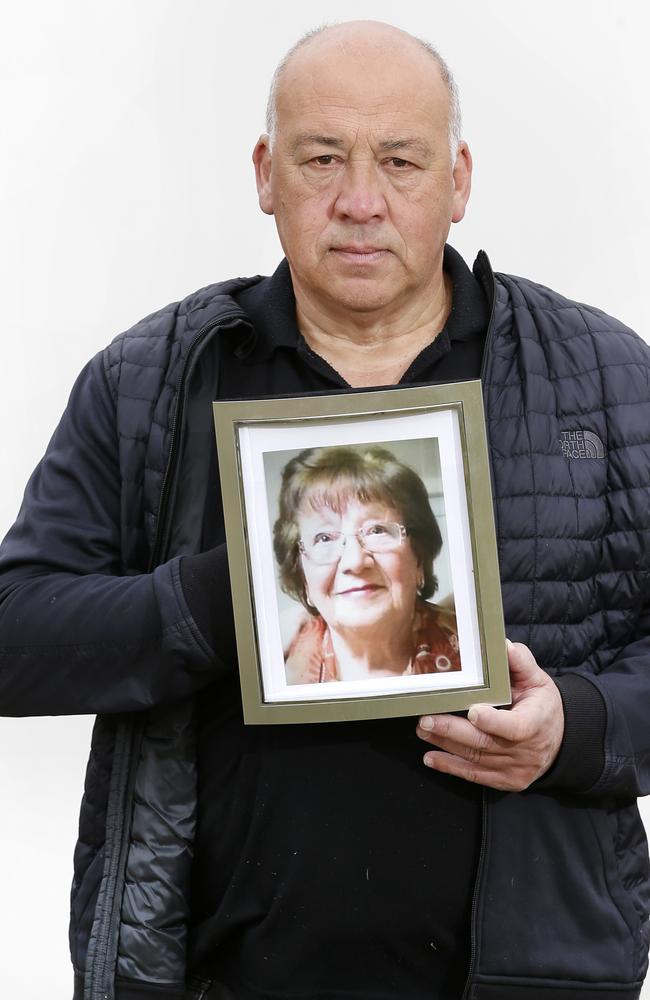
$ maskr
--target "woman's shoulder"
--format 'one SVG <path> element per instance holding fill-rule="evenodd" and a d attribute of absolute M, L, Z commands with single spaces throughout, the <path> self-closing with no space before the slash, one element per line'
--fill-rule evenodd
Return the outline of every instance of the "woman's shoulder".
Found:
<path fill-rule="evenodd" d="M 455 610 L 448 604 L 443 606 L 420 600 L 417 611 L 416 651 L 414 659 L 414 673 L 424 673 L 458 671 L 461 667 Z"/>
<path fill-rule="evenodd" d="M 326 626 L 320 615 L 311 615 L 306 611 L 295 617 L 292 623 L 292 629 L 285 644 L 284 654 L 286 659 L 290 656 L 300 652 L 304 653 L 307 648 L 322 641 Z"/>
<path fill-rule="evenodd" d="M 422 624 L 427 625 L 436 626 L 450 632 L 457 633 L 457 627 L 455 609 L 453 604 L 437 604 L 426 601 L 422 601 L 419 608 Z"/>
<path fill-rule="evenodd" d="M 326 629 L 325 621 L 319 616 L 308 615 L 302 622 L 292 640 L 288 649 L 285 653 L 285 669 L 288 684 L 300 684 L 320 682 L 323 678 L 324 651 L 323 646 Z M 334 679 L 329 677 L 324 679 Z"/>

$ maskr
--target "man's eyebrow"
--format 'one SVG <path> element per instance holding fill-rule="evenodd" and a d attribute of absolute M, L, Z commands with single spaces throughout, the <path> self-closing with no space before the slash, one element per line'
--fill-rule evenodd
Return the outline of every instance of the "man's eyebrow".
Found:
<path fill-rule="evenodd" d="M 428 158 L 432 157 L 432 149 L 424 139 L 406 137 L 402 138 L 387 139 L 379 142 L 379 149 L 384 152 L 402 152 L 415 151 Z M 317 145 L 335 149 L 344 149 L 345 143 L 343 139 L 328 135 L 304 132 L 297 135 L 291 146 L 291 151 L 295 154 L 302 146 Z"/>
<path fill-rule="evenodd" d="M 294 140 L 291 148 L 294 153 L 301 147 L 305 145 L 322 145 L 328 147 L 340 149 L 344 146 L 343 140 L 332 136 L 308 133 L 300 133 Z"/>
<path fill-rule="evenodd" d="M 389 151 L 393 152 L 400 151 L 407 151 L 411 150 L 422 154 L 428 157 L 432 156 L 432 149 L 426 141 L 416 138 L 396 138 L 385 140 L 379 143 L 379 148 L 383 151 Z"/>

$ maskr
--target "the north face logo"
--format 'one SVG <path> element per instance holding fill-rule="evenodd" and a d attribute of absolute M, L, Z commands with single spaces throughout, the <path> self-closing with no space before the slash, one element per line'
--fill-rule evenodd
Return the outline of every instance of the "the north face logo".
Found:
<path fill-rule="evenodd" d="M 591 431 L 580 429 L 560 432 L 560 444 L 564 457 L 573 459 L 590 458 L 601 459 L 605 457 L 605 449 L 603 443 L 597 434 Z"/>

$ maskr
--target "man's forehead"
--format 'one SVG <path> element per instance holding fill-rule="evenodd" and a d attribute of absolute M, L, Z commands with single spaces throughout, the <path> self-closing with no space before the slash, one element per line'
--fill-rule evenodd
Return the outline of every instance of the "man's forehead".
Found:
<path fill-rule="evenodd" d="M 313 147 L 348 150 L 357 145 L 370 146 L 374 151 L 399 153 L 409 151 L 426 157 L 439 145 L 442 135 L 447 136 L 448 108 L 446 103 L 421 102 L 395 103 L 378 102 L 370 109 L 333 102 L 317 102 L 292 106 L 288 100 L 283 108 L 278 108 L 277 133 L 284 148 L 293 154 Z"/>
<path fill-rule="evenodd" d="M 423 93 L 421 89 L 387 88 L 379 94 L 375 88 L 350 87 L 327 91 L 323 88 L 321 92 L 288 86 L 278 96 L 277 111 L 278 123 L 291 133 L 290 141 L 293 145 L 307 136 L 330 137 L 348 142 L 353 133 L 372 137 L 374 141 L 424 139 L 439 127 L 446 128 L 449 114 L 448 95 L 444 89 L 436 95 L 429 92 Z"/>
<path fill-rule="evenodd" d="M 292 153 L 315 146 L 342 150 L 359 140 L 368 141 L 381 152 L 416 152 L 423 156 L 429 156 L 432 151 L 431 144 L 423 137 L 417 134 L 401 133 L 392 132 L 379 123 L 375 128 L 371 128 L 368 134 L 361 134 L 358 128 L 350 133 L 339 127 L 331 131 L 298 131 L 291 134 L 289 148 Z"/>
<path fill-rule="evenodd" d="M 338 67 L 330 63 L 305 65 L 303 60 L 290 64 L 279 82 L 276 107 L 278 119 L 287 124 L 296 132 L 336 136 L 339 132 L 347 134 L 354 128 L 369 132 L 391 133 L 395 140 L 419 135 L 431 128 L 446 124 L 449 114 L 449 93 L 433 60 L 425 56 L 424 65 L 380 64 L 361 66 L 347 62 Z"/>
<path fill-rule="evenodd" d="M 431 60 L 415 68 L 403 66 L 399 63 L 391 65 L 383 64 L 364 66 L 346 63 L 338 68 L 329 63 L 303 70 L 300 65 L 288 68 L 279 80 L 278 98 L 293 105 L 321 103 L 334 110 L 338 106 L 353 106 L 368 113 L 378 113 L 395 102 L 411 101 L 445 100 L 448 92 L 435 63 Z"/>

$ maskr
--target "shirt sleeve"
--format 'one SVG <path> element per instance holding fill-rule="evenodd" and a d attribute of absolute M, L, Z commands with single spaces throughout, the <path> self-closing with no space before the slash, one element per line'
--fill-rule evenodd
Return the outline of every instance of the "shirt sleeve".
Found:
<path fill-rule="evenodd" d="M 185 697 L 213 681 L 230 668 L 219 653 L 219 633 L 213 637 L 214 648 L 197 627 L 183 591 L 179 558 L 171 559 L 150 572 L 125 570 L 122 559 L 122 524 L 134 513 L 124 508 L 114 404 L 99 354 L 81 373 L 72 392 L 70 401 L 45 455 L 31 477 L 17 520 L 0 548 L 0 713 L 7 715 L 108 713 L 143 709 Z"/>

